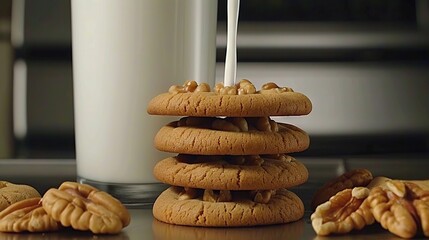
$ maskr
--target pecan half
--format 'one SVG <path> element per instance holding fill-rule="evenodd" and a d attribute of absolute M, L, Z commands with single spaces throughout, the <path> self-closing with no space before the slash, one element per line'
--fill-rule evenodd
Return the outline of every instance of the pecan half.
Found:
<path fill-rule="evenodd" d="M 317 206 L 327 201 L 333 196 L 339 192 L 345 189 L 351 189 L 355 187 L 364 187 L 368 185 L 373 179 L 372 173 L 366 169 L 357 169 L 347 172 L 332 180 L 328 182 L 319 189 L 315 194 L 312 200 L 311 205 L 314 210 Z"/>
<path fill-rule="evenodd" d="M 81 184 L 73 182 L 65 182 L 57 189 L 51 189 L 46 192 L 42 200 L 43 207 L 50 216 L 56 221 L 60 222 L 64 226 L 70 226 L 74 229 L 84 231 L 89 230 L 94 233 L 118 233 L 130 223 L 130 216 L 126 208 L 122 205 L 120 201 L 116 199 L 107 193 L 85 184 Z"/>
<path fill-rule="evenodd" d="M 0 232 L 45 232 L 58 230 L 61 227 L 59 223 L 52 219 L 46 212 L 42 206 L 40 197 L 39 197 L 22 200 L 11 205 L 7 208 L 0 212 Z"/>
<path fill-rule="evenodd" d="M 420 228 L 425 236 L 429 238 L 429 191 L 412 182 L 396 180 L 386 181 L 385 186 L 380 186 L 373 188 L 367 200 L 369 205 L 376 220 L 381 223 L 382 227 L 389 230 L 392 233 L 404 238 L 411 238 L 415 236 Z"/>
<path fill-rule="evenodd" d="M 334 233 L 346 233 L 355 229 L 359 230 L 365 226 L 373 223 L 374 219 L 368 206 L 364 202 L 369 193 L 369 189 L 362 187 L 357 187 L 352 189 L 346 189 L 341 191 L 324 203 L 318 206 L 315 211 L 311 216 L 312 224 L 313 228 L 318 235 L 328 235 Z"/>

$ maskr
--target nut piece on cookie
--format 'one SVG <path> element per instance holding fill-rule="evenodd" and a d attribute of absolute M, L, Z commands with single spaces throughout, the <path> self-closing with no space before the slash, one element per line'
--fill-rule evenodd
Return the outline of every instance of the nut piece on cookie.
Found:
<path fill-rule="evenodd" d="M 194 188 L 192 188 L 184 187 L 182 193 L 181 191 L 178 197 L 178 200 L 186 200 L 193 199 L 198 197 L 198 190 Z"/>
<path fill-rule="evenodd" d="M 274 196 L 276 192 L 275 190 L 257 190 L 255 191 L 250 191 L 250 195 L 254 202 L 265 204 L 266 204 L 271 200 L 272 196 Z"/>
<path fill-rule="evenodd" d="M 382 227 L 389 230 L 392 233 L 403 238 L 411 238 L 415 236 L 420 228 L 425 236 L 429 238 L 429 190 L 421 188 L 420 186 L 415 183 L 397 180 L 386 181 L 384 186 L 373 187 L 367 200 L 370 207 L 376 220 L 381 223 Z"/>
<path fill-rule="evenodd" d="M 366 169 L 357 169 L 347 172 L 336 178 L 328 182 L 319 189 L 315 194 L 312 200 L 311 205 L 314 210 L 316 207 L 322 203 L 326 202 L 330 198 L 339 192 L 345 189 L 351 189 L 355 187 L 366 187 L 373 179 L 372 173 Z"/>
<path fill-rule="evenodd" d="M 369 189 L 362 187 L 357 187 L 352 189 L 346 189 L 341 191 L 324 203 L 318 206 L 315 212 L 311 215 L 311 219 L 313 228 L 318 235 L 323 235 L 323 236 L 335 233 L 347 233 L 355 229 L 359 230 L 365 226 L 374 223 L 374 218 L 365 200 L 369 194 Z"/>
<path fill-rule="evenodd" d="M 27 185 L 21 185 L 15 184 L 5 181 L 0 181 L 0 211 L 1 211 L 6 208 L 12 204 L 20 201 L 23 200 L 31 198 L 40 197 L 40 195 L 38 191 L 32 187 Z"/>
<path fill-rule="evenodd" d="M 262 158 L 258 155 L 238 155 L 236 156 L 233 155 L 229 156 L 225 156 L 226 159 L 228 163 L 236 165 L 243 165 L 256 166 L 260 166 L 264 163 L 264 159 Z"/>
<path fill-rule="evenodd" d="M 293 92 L 293 89 L 288 87 L 280 87 L 276 84 L 272 82 L 271 82 L 264 84 L 259 92 L 259 93 L 264 94 L 271 94 L 280 93 L 289 92 Z"/>
<path fill-rule="evenodd" d="M 111 234 L 118 233 L 130 223 L 130 216 L 126 208 L 122 205 L 120 201 L 116 199 L 107 193 L 85 184 L 81 184 L 73 182 L 65 182 L 57 189 L 50 189 L 45 194 L 42 201 L 43 207 L 50 216 L 55 220 L 60 222 L 64 226 L 71 226 L 73 229 L 86 231 L 89 230 L 94 233 L 98 234 L 102 234 L 106 233 Z"/>
<path fill-rule="evenodd" d="M 169 93 L 176 94 L 180 93 L 195 92 L 210 92 L 210 87 L 207 83 L 203 83 L 199 84 L 195 81 L 193 80 L 187 80 L 182 86 L 176 85 L 172 85 L 169 89 Z"/>
<path fill-rule="evenodd" d="M 61 227 L 59 223 L 52 219 L 45 211 L 42 206 L 40 197 L 39 197 L 22 200 L 11 205 L 0 213 L 0 232 L 45 232 L 58 230 Z"/>
<path fill-rule="evenodd" d="M 228 202 L 232 201 L 232 198 L 231 191 L 227 190 L 215 190 L 205 189 L 204 192 L 203 197 L 203 201 L 214 202 Z"/>

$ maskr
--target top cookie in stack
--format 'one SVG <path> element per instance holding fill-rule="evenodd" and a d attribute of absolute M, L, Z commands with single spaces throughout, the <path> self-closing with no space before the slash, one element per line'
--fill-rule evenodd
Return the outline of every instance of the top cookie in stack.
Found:
<path fill-rule="evenodd" d="M 160 129 L 155 138 L 155 147 L 162 151 L 180 153 L 175 157 L 171 157 L 158 162 L 154 169 L 154 174 L 157 179 L 173 186 L 162 193 L 156 201 L 153 209 L 154 217 L 164 222 L 182 225 L 201 226 L 245 226 L 284 223 L 300 219 L 303 215 L 304 210 L 302 202 L 296 195 L 285 189 L 304 183 L 308 177 L 308 172 L 304 165 L 286 154 L 306 150 L 309 145 L 309 137 L 304 131 L 290 124 L 278 123 L 270 119 L 271 116 L 307 115 L 312 107 L 310 100 L 304 95 L 285 87 L 279 87 L 273 83 L 266 83 L 258 92 L 250 81 L 244 79 L 234 86 L 225 87 L 218 83 L 212 93 L 208 85 L 203 83 L 199 85 L 194 81 L 188 81 L 182 86 L 172 86 L 167 93 L 162 94 L 149 101 L 148 114 L 186 116 L 179 120 L 168 124 Z"/>

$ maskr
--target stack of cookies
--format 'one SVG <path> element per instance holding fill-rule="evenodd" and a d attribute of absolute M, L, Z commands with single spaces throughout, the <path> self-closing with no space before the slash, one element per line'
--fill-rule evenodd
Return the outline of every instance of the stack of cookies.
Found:
<path fill-rule="evenodd" d="M 309 137 L 304 131 L 293 125 L 275 122 L 270 116 L 295 116 L 308 114 L 312 108 L 310 100 L 304 95 L 286 87 L 279 87 L 273 83 L 264 84 L 258 91 L 249 80 L 241 80 L 237 85 L 231 86 L 216 85 L 213 92 L 206 83 L 198 84 L 194 81 L 188 81 L 182 86 L 172 86 L 168 92 L 157 96 L 151 100 L 148 106 L 148 114 L 182 116 L 178 121 L 172 122 L 161 128 L 155 137 L 155 146 L 158 150 L 179 154 L 158 162 L 154 169 L 154 174 L 157 179 L 172 186 L 163 192 L 154 203 L 153 210 L 154 217 L 163 222 L 180 225 L 225 227 L 232 226 L 249 226 L 285 223 L 298 220 L 303 216 L 304 208 L 300 198 L 287 189 L 304 183 L 308 178 L 308 172 L 304 165 L 287 154 L 306 150 L 309 145 Z"/>

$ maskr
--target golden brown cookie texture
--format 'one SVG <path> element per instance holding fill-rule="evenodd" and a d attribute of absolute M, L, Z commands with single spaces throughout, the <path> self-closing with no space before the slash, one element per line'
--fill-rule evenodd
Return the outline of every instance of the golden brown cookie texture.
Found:
<path fill-rule="evenodd" d="M 191 116 L 237 116 L 245 117 L 268 116 L 306 115 L 310 113 L 312 109 L 312 103 L 305 95 L 297 92 L 290 92 L 275 94 L 259 94 L 237 95 L 221 95 L 211 92 L 203 92 L 199 93 L 181 93 L 175 94 L 167 93 L 161 94 L 152 99 L 149 104 L 147 110 L 149 114 L 156 115 Z"/>
<path fill-rule="evenodd" d="M 156 148 L 161 151 L 177 153 L 205 155 L 245 155 L 268 154 L 275 154 L 297 152 L 303 151 L 307 149 L 310 142 L 308 134 L 298 127 L 288 124 L 282 123 L 278 123 L 279 132 L 258 131 L 236 132 L 200 128 L 189 126 L 178 126 L 178 120 L 161 128 L 155 137 L 154 143 Z"/>
<path fill-rule="evenodd" d="M 24 200 L 29 198 L 40 197 L 40 195 L 37 190 L 32 187 L 27 185 L 23 185 L 15 184 L 5 181 L 0 181 L 0 211 L 1 211 L 14 203 Z"/>
<path fill-rule="evenodd" d="M 203 161 L 192 162 L 188 159 L 196 158 L 197 156 L 191 156 L 179 156 L 167 158 L 157 163 L 154 169 L 154 176 L 160 181 L 171 185 L 178 186 L 195 188 L 225 190 L 247 190 L 270 189 L 288 188 L 302 184 L 308 179 L 308 172 L 306 168 L 302 163 L 291 157 L 286 155 L 284 159 L 276 159 L 264 157 L 260 165 L 233 164 L 227 161 L 228 156 L 216 156 L 215 159 L 210 159 L 210 156 L 198 156 Z"/>
<path fill-rule="evenodd" d="M 264 204 L 255 202 L 249 199 L 235 199 L 231 202 L 210 202 L 199 199 L 195 199 L 179 200 L 181 188 L 175 187 L 170 187 L 160 195 L 154 204 L 153 209 L 154 217 L 159 220 L 168 223 L 180 225 L 221 227 L 246 226 L 264 225 L 286 223 L 298 220 L 304 215 L 304 207 L 302 201 L 293 193 L 285 189 L 278 190 L 268 203 Z"/>
<path fill-rule="evenodd" d="M 308 177 L 308 172 L 304 165 L 286 154 L 306 150 L 309 145 L 309 137 L 305 131 L 293 125 L 275 122 L 270 116 L 291 116 L 306 115 L 312 111 L 312 103 L 305 95 L 294 91 L 288 87 L 280 87 L 274 83 L 265 83 L 259 91 L 249 80 L 243 79 L 231 86 L 225 86 L 221 83 L 216 84 L 213 91 L 208 84 L 188 80 L 182 85 L 171 86 L 168 92 L 157 96 L 151 100 L 147 109 L 148 114 L 184 116 L 179 120 L 168 124 L 160 129 L 154 139 L 154 145 L 160 151 L 178 153 L 179 155 L 161 160 L 154 168 L 154 175 L 162 182 L 173 185 L 159 196 L 154 204 L 153 211 L 154 217 L 162 222 L 180 225 L 214 227 L 252 226 L 292 222 L 302 218 L 304 210 L 302 201 L 293 193 L 285 189 L 304 183 Z"/>

